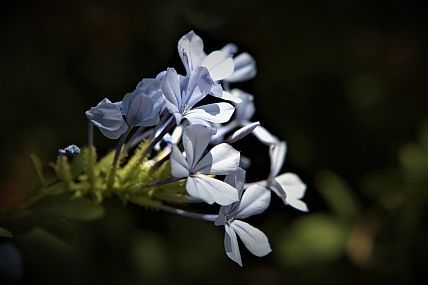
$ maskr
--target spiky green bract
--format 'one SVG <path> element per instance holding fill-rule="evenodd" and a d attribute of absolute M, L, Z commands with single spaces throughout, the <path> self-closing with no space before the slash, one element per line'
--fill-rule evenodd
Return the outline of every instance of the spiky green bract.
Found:
<path fill-rule="evenodd" d="M 68 162 L 68 157 L 63 155 L 58 155 L 56 164 L 51 164 L 51 165 L 54 169 L 58 178 L 65 183 L 65 184 L 68 189 L 73 181 L 73 178 L 71 172 L 70 166 Z"/>
<path fill-rule="evenodd" d="M 188 196 L 184 186 L 185 181 L 178 181 L 155 187 L 149 187 L 146 185 L 155 181 L 160 181 L 171 177 L 170 166 L 169 162 L 164 163 L 160 167 L 153 171 L 153 165 L 162 157 L 166 155 L 163 151 L 159 152 L 151 161 L 145 158 L 141 161 L 141 156 L 149 145 L 147 142 L 141 142 L 132 155 L 128 159 L 126 153 L 120 155 L 113 178 L 113 183 L 109 184 L 110 174 L 112 168 L 114 157 L 114 151 L 109 152 L 99 160 L 97 160 L 97 155 L 94 147 L 91 152 L 88 148 L 83 148 L 81 154 L 75 157 L 70 165 L 66 156 L 59 156 L 56 164 L 52 165 L 56 172 L 57 176 L 62 183 L 63 192 L 72 192 L 72 198 L 77 198 L 85 196 L 91 196 L 96 203 L 100 203 L 107 197 L 116 196 L 125 203 L 131 203 L 148 208 L 154 209 L 158 209 L 162 201 L 175 204 L 182 204 L 186 202 Z"/>
<path fill-rule="evenodd" d="M 188 196 L 187 192 L 185 188 L 185 180 L 182 180 L 152 188 L 151 188 L 148 193 L 150 197 L 164 201 L 171 204 L 185 204 L 187 200 Z M 156 173 L 156 180 L 162 180 L 171 177 L 171 173 L 170 169 L 171 169 L 169 161 L 161 165 Z"/>

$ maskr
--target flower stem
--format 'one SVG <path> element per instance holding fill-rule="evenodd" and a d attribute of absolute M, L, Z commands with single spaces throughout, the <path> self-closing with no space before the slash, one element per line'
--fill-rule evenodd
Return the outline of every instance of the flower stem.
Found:
<path fill-rule="evenodd" d="M 144 131 L 145 127 L 144 126 L 140 126 L 136 131 L 131 137 L 128 141 L 124 146 L 123 151 L 125 152 L 129 150 L 129 148 L 133 147 L 136 143 L 136 140 L 139 135 Z"/>
<path fill-rule="evenodd" d="M 159 186 L 174 182 L 187 178 L 185 177 L 178 177 L 180 178 L 174 177 L 170 177 L 162 180 L 152 182 L 145 185 L 146 188 L 156 187 Z"/>
<path fill-rule="evenodd" d="M 114 157 L 111 170 L 109 176 L 108 180 L 107 189 L 111 189 L 112 186 L 114 182 L 114 178 L 116 173 L 117 165 L 118 160 L 122 149 L 122 147 L 126 138 L 129 134 L 132 128 L 132 126 L 129 126 L 127 131 L 123 134 L 121 136 L 118 143 L 116 148 Z"/>
<path fill-rule="evenodd" d="M 91 185 L 95 184 L 94 183 L 93 166 L 93 124 L 89 119 L 88 121 L 88 150 L 87 159 L 86 172 L 88 176 L 88 179 Z"/>
<path fill-rule="evenodd" d="M 139 164 L 138 162 L 139 165 L 147 155 L 151 152 L 153 148 L 164 136 L 170 129 L 174 126 L 175 122 L 173 117 L 170 117 L 169 121 L 159 135 L 153 139 L 149 145 L 144 151 L 139 160 Z"/>
<path fill-rule="evenodd" d="M 160 204 L 160 209 L 164 211 L 182 216 L 198 219 L 207 221 L 214 222 L 218 216 L 219 215 L 209 214 L 202 214 L 198 213 L 190 212 L 172 207 L 168 206 L 164 204 Z"/>

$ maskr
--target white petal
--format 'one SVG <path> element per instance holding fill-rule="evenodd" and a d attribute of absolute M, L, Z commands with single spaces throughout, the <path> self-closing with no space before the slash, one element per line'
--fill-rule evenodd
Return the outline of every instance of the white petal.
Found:
<path fill-rule="evenodd" d="M 226 45 L 221 49 L 222 52 L 226 52 L 230 54 L 234 54 L 236 53 L 238 49 L 236 45 L 232 43 L 230 43 Z"/>
<path fill-rule="evenodd" d="M 211 92 L 211 88 L 215 85 L 210 76 L 208 69 L 201 66 L 197 66 L 193 71 L 188 79 L 187 86 L 181 89 L 186 90 L 185 95 L 183 98 L 182 106 L 186 105 L 187 110 L 191 108 L 200 101 L 208 94 Z"/>
<path fill-rule="evenodd" d="M 283 140 L 282 142 L 271 144 L 269 150 L 269 154 L 271 162 L 271 166 L 270 173 L 268 180 L 269 181 L 270 181 L 275 177 L 276 177 L 281 170 L 283 163 L 284 162 L 287 149 L 287 145 Z"/>
<path fill-rule="evenodd" d="M 239 82 L 248 80 L 254 78 L 257 72 L 256 68 L 256 64 L 254 58 L 247 53 L 243 53 L 238 56 L 234 58 L 234 71 L 232 75 L 225 79 L 228 81 L 231 82 Z"/>
<path fill-rule="evenodd" d="M 284 204 L 288 204 L 286 202 L 286 198 L 287 196 L 284 190 L 280 184 L 274 179 L 270 182 L 270 189 L 277 194 L 278 197 L 282 200 L 283 200 Z"/>
<path fill-rule="evenodd" d="M 231 225 L 232 229 L 236 232 L 248 250 L 253 254 L 260 257 L 266 255 L 272 251 L 267 237 L 263 232 L 256 228 L 244 222 L 239 220 L 235 220 Z"/>
<path fill-rule="evenodd" d="M 187 177 L 189 174 L 188 168 L 188 164 L 185 159 L 176 145 L 173 145 L 171 154 L 170 158 L 171 170 L 171 174 L 175 177 L 179 177 L 177 178 L 183 177 Z"/>
<path fill-rule="evenodd" d="M 232 58 L 230 54 L 225 52 L 219 51 L 215 51 L 209 54 L 201 65 L 206 67 L 209 71 L 212 79 L 215 81 L 221 80 L 228 77 L 233 73 L 234 69 L 234 63 Z"/>
<path fill-rule="evenodd" d="M 177 73 L 174 68 L 168 68 L 166 73 L 161 82 L 161 90 L 167 102 L 176 107 L 177 107 L 177 109 L 171 110 L 169 109 L 173 106 L 167 106 L 171 113 L 173 110 L 174 112 L 178 111 L 178 110 L 181 105 L 181 93 L 179 81 Z"/>
<path fill-rule="evenodd" d="M 211 128 L 202 125 L 194 124 L 196 125 L 191 125 L 185 128 L 183 134 L 183 145 L 186 153 L 186 157 L 189 167 L 190 171 L 192 171 L 196 163 L 198 162 L 206 148 L 209 143 L 211 136 Z"/>
<path fill-rule="evenodd" d="M 280 142 L 278 138 L 274 136 L 263 127 L 261 126 L 259 126 L 252 132 L 261 142 L 267 145 L 269 145 Z"/>
<path fill-rule="evenodd" d="M 306 186 L 296 174 L 292 173 L 285 173 L 278 176 L 275 179 L 282 187 L 286 193 L 288 197 L 292 197 L 296 199 L 301 199 L 304 195 L 305 194 Z"/>
<path fill-rule="evenodd" d="M 237 263 L 242 267 L 242 263 L 238 244 L 237 237 L 235 232 L 229 225 L 225 225 L 225 236 L 224 241 L 225 251 L 228 257 Z"/>
<path fill-rule="evenodd" d="M 285 198 L 284 203 L 289 205 L 301 211 L 308 212 L 307 204 L 300 200 L 304 195 L 306 190 L 306 186 L 300 179 L 296 174 L 290 173 L 285 173 L 275 178 L 274 183 L 271 185 L 274 186 L 277 182 L 286 194 Z M 274 190 L 272 186 L 272 190 Z"/>
<path fill-rule="evenodd" d="M 231 94 L 225 91 L 224 92 L 223 90 L 222 95 L 220 98 L 224 100 L 231 101 L 235 103 L 241 103 L 242 101 L 239 97 Z"/>
<path fill-rule="evenodd" d="M 195 171 L 199 171 L 206 174 L 222 175 L 226 175 L 233 171 L 237 170 L 239 166 L 240 158 L 240 152 L 236 150 L 230 145 L 225 143 L 222 143 L 210 149 L 212 150 L 204 156 L 195 167 Z"/>
<path fill-rule="evenodd" d="M 271 191 L 259 185 L 252 185 L 244 191 L 237 213 L 233 215 L 236 218 L 243 219 L 248 217 L 254 215 L 261 213 L 266 210 L 269 205 L 271 196 Z"/>
<path fill-rule="evenodd" d="M 197 118 L 216 123 L 224 123 L 228 121 L 231 117 L 235 109 L 232 105 L 227 103 L 222 102 L 220 103 L 215 103 L 202 106 L 191 110 L 186 113 L 184 117 L 192 117 Z"/>
<path fill-rule="evenodd" d="M 238 168 L 238 169 L 230 173 L 226 176 L 224 181 L 229 184 L 235 188 L 239 191 L 240 191 L 243 189 L 245 181 L 245 177 L 246 171 L 243 169 L 239 167 Z"/>
<path fill-rule="evenodd" d="M 199 63 L 203 54 L 203 42 L 201 38 L 192 31 L 191 31 L 185 35 L 179 40 L 178 45 L 178 52 L 188 72 L 191 72 Z"/>
<path fill-rule="evenodd" d="M 188 177 L 186 185 L 186 189 L 189 195 L 199 198 L 210 204 L 216 203 L 220 205 L 228 205 L 234 202 L 239 200 L 238 195 L 238 191 L 234 188 L 228 184 L 222 181 L 207 176 L 202 174 L 196 174 Z"/>
<path fill-rule="evenodd" d="M 287 204 L 299 210 L 304 212 L 308 212 L 309 211 L 307 206 L 306 203 L 300 200 L 288 198 L 286 200 Z"/>
<path fill-rule="evenodd" d="M 236 110 L 235 120 L 242 121 L 251 119 L 255 112 L 255 108 L 253 100 L 254 98 L 252 95 L 241 90 L 236 88 L 231 90 L 232 96 L 235 96 L 239 98 L 242 102 L 238 104 L 235 104 Z"/>

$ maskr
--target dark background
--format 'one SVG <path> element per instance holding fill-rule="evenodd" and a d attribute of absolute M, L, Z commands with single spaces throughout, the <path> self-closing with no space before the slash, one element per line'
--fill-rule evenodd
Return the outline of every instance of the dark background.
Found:
<path fill-rule="evenodd" d="M 282 172 L 296 172 L 308 186 L 304 200 L 311 211 L 307 215 L 284 205 L 274 196 L 268 212 L 247 220 L 266 233 L 274 251 L 265 258 L 255 258 L 241 245 L 244 268 L 240 268 L 225 256 L 223 245 L 224 230 L 208 223 L 150 211 L 130 205 L 126 207 L 113 199 L 105 202 L 106 216 L 92 222 L 77 222 L 78 242 L 60 245 L 52 236 L 33 231 L 12 239 L 3 239 L 2 244 L 11 244 L 22 256 L 23 284 L 175 284 L 413 284 L 427 278 L 427 229 L 428 125 L 427 4 L 416 1 L 290 1 L 277 2 L 247 1 L 51 2 L 2 1 L 0 5 L 1 37 L 0 125 L 1 147 L 1 207 L 6 209 L 37 187 L 37 175 L 29 155 L 36 154 L 43 162 L 47 175 L 53 175 L 48 163 L 56 159 L 57 150 L 70 144 L 85 145 L 87 121 L 84 112 L 106 97 L 113 101 L 120 101 L 125 93 L 131 92 L 142 78 L 153 77 L 170 66 L 184 72 L 176 48 L 180 37 L 192 29 L 203 38 L 207 54 L 233 41 L 241 52 L 249 52 L 257 61 L 258 75 L 249 82 L 232 85 L 254 95 L 257 119 L 274 134 L 288 143 L 287 161 Z M 269 172 L 268 149 L 249 137 L 249 142 L 239 145 L 239 149 L 254 160 L 247 176 L 249 180 L 263 179 Z M 114 148 L 115 144 L 96 132 L 95 144 L 101 152 Z"/>

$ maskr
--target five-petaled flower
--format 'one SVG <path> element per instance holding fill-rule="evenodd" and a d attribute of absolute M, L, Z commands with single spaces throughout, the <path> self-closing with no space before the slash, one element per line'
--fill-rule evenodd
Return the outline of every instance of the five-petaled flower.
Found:
<path fill-rule="evenodd" d="M 171 172 L 173 176 L 180 178 L 187 178 L 186 187 L 188 194 L 194 197 L 199 198 L 209 204 L 217 203 L 221 205 L 227 205 L 238 200 L 238 193 L 236 189 L 227 183 L 206 175 L 226 175 L 239 168 L 240 153 L 228 144 L 224 143 L 218 145 L 212 148 L 208 153 L 203 156 L 205 150 L 208 145 L 212 131 L 209 127 L 197 124 L 193 124 L 185 128 L 183 134 L 183 144 L 185 152 L 185 157 L 181 152 L 176 145 L 173 145 L 171 156 Z"/>
<path fill-rule="evenodd" d="M 251 253 L 259 257 L 264 256 L 272 251 L 267 237 L 263 232 L 247 223 L 240 220 L 256 214 L 262 213 L 269 205 L 271 196 L 269 190 L 256 184 L 247 188 L 244 192 L 244 184 L 245 172 L 242 168 L 226 176 L 225 181 L 238 189 L 240 200 L 229 205 L 221 207 L 219 214 L 215 222 L 216 226 L 224 225 L 225 233 L 224 243 L 226 255 L 242 267 L 242 263 L 236 234 L 238 235 L 245 246 Z"/>

